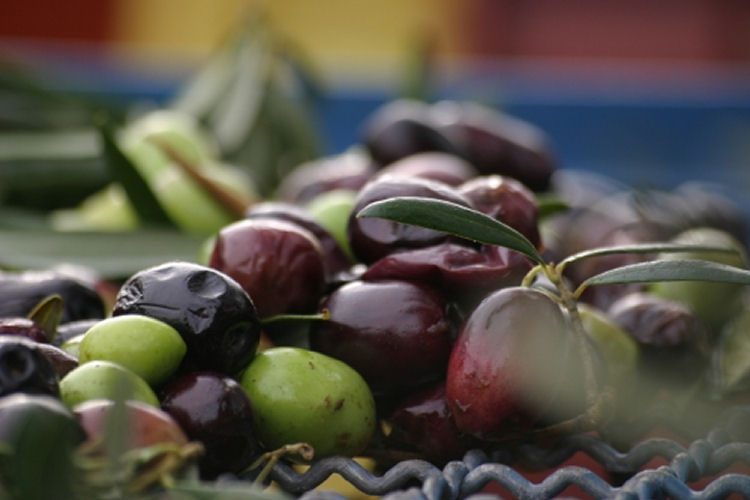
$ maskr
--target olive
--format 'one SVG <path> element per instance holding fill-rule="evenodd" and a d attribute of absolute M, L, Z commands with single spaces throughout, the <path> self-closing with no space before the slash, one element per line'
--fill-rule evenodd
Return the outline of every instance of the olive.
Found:
<path fill-rule="evenodd" d="M 162 393 L 161 408 L 173 417 L 191 440 L 202 442 L 205 452 L 200 459 L 199 464 L 201 475 L 205 478 L 213 478 L 223 473 L 237 473 L 248 467 L 261 451 L 253 425 L 253 411 L 247 394 L 235 380 L 222 374 L 214 372 L 192 372 L 179 377 L 166 386 Z"/>
<path fill-rule="evenodd" d="M 102 299 L 94 288 L 88 284 L 76 279 L 71 278 L 65 274 L 51 271 L 26 271 L 22 272 L 6 272 L 0 273 L 0 317 L 17 316 L 27 316 L 39 302 L 51 295 L 57 294 L 61 296 L 64 304 L 61 322 L 68 322 L 82 319 L 101 318 L 105 317 L 105 309 Z"/>
<path fill-rule="evenodd" d="M 363 451 L 368 444 L 374 432 L 376 420 L 374 399 L 368 385 L 356 371 L 343 362 L 320 353 L 294 347 L 275 347 L 258 354 L 241 376 L 240 383 L 252 402 L 254 424 L 261 442 L 267 449 L 274 449 L 289 444 L 303 442 L 313 446 L 315 459 L 333 455 L 354 456 Z"/>
<path fill-rule="evenodd" d="M 586 406 L 580 356 L 575 347 L 567 318 L 558 304 L 542 291 L 523 287 L 510 287 L 493 292 L 484 299 L 466 319 L 461 328 L 451 352 L 446 374 L 446 392 L 447 402 L 457 426 L 461 431 L 483 438 L 507 437 L 516 433 L 525 431 L 542 422 L 554 422 L 581 413 Z"/>
<path fill-rule="evenodd" d="M 84 320 L 80 320 L 62 323 L 57 327 L 57 331 L 51 342 L 57 346 L 61 346 L 66 343 L 70 339 L 84 333 L 102 319 L 86 319 Z"/>
<path fill-rule="evenodd" d="M 36 322 L 26 317 L 6 317 L 0 319 L 0 335 L 9 335 L 25 337 L 37 342 L 47 343 L 50 341 L 48 333 Z"/>
<path fill-rule="evenodd" d="M 284 313 L 305 313 L 313 310 L 325 285 L 325 271 L 323 251 L 320 243 L 312 233 L 296 224 L 280 220 L 260 219 L 246 219 L 226 226 L 219 232 L 210 261 L 210 266 L 232 277 L 251 297 L 261 318 Z"/>
<path fill-rule="evenodd" d="M 56 398 L 48 395 L 13 394 L 0 398 L 0 446 L 4 453 L 0 453 L 0 482 L 7 497 L 34 500 L 42 500 L 52 498 L 79 498 L 75 493 L 77 476 L 71 456 L 75 448 L 85 440 L 85 432 L 73 413 Z"/>
<path fill-rule="evenodd" d="M 310 330 L 310 345 L 312 349 L 345 362 L 361 374 L 377 396 L 405 393 L 426 383 L 440 379 L 444 375 L 454 329 L 449 317 L 445 299 L 433 289 L 423 284 L 396 280 L 369 282 L 357 280 L 346 284 L 330 293 L 321 301 L 320 309 L 328 311 L 329 319 L 312 323 Z"/>
<path fill-rule="evenodd" d="M 82 364 L 71 371 L 59 381 L 60 397 L 67 407 L 71 408 L 83 402 L 95 399 L 124 400 L 137 400 L 158 407 L 159 403 L 157 396 L 145 380 L 132 371 L 118 364 L 108 361 L 97 360 Z"/>
<path fill-rule="evenodd" d="M 459 152 L 455 144 L 441 131 L 436 127 L 430 115 L 430 106 L 422 102 L 408 99 L 399 99 L 385 103 L 373 112 L 364 123 L 362 134 L 364 144 L 368 152 L 378 165 L 385 166 L 413 154 L 429 151 L 437 151 L 455 154 Z"/>
<path fill-rule="evenodd" d="M 377 176 L 385 175 L 412 176 L 435 180 L 453 186 L 457 186 L 477 176 L 478 172 L 472 165 L 462 158 L 456 155 L 448 153 L 431 151 L 409 155 L 382 168 L 378 171 Z"/>
<path fill-rule="evenodd" d="M 79 351 L 79 361 L 83 363 L 93 360 L 105 360 L 117 363 L 133 371 L 151 385 L 156 386 L 168 379 L 178 368 L 187 350 L 186 344 L 177 331 L 169 325 L 151 317 L 135 314 L 130 314 L 103 319 L 92 327 L 84 334 Z"/>
<path fill-rule="evenodd" d="M 472 204 L 475 209 L 500 221 L 515 229 L 525 236 L 536 247 L 541 248 L 541 240 L 539 232 L 539 208 L 533 192 L 520 182 L 512 178 L 498 175 L 488 175 L 471 178 L 457 187 L 458 192 L 467 198 Z"/>
<path fill-rule="evenodd" d="M 0 396 L 18 392 L 56 396 L 60 394 L 58 373 L 52 363 L 45 355 L 41 349 L 40 344 L 22 337 L 8 336 L 0 336 Z"/>
<path fill-rule="evenodd" d="M 128 279 L 122 286 L 117 296 L 112 314 L 116 316 L 128 314 L 139 314 L 162 321 L 177 330 L 187 346 L 182 368 L 186 370 L 197 369 L 217 370 L 223 373 L 233 374 L 244 368 L 252 358 L 258 345 L 260 333 L 260 322 L 253 301 L 237 282 L 226 274 L 208 267 L 186 262 L 169 262 L 140 271 Z"/>
<path fill-rule="evenodd" d="M 332 280 L 332 277 L 350 267 L 351 263 L 349 258 L 342 249 L 337 238 L 307 211 L 301 207 L 292 203 L 267 201 L 253 205 L 246 211 L 246 217 L 252 219 L 261 219 L 265 218 L 282 220 L 296 224 L 309 231 L 316 237 L 322 248 L 327 278 Z M 348 217 L 348 210 L 345 215 Z"/>
<path fill-rule="evenodd" d="M 360 261 L 368 264 L 392 252 L 403 249 L 424 247 L 450 239 L 445 233 L 433 230 L 375 218 L 360 218 L 355 215 L 370 203 L 401 196 L 417 196 L 453 202 L 470 208 L 470 202 L 449 185 L 437 181 L 415 177 L 393 176 L 379 176 L 363 187 L 358 193 L 348 223 L 347 232 L 352 251 Z"/>
<path fill-rule="evenodd" d="M 431 122 L 455 144 L 457 150 L 484 175 L 497 174 L 515 178 L 534 191 L 544 191 L 548 189 L 552 173 L 556 170 L 556 162 L 549 139 L 542 130 L 529 122 L 509 115 L 488 106 L 475 103 L 451 101 L 445 100 L 432 105 L 429 112 Z"/>

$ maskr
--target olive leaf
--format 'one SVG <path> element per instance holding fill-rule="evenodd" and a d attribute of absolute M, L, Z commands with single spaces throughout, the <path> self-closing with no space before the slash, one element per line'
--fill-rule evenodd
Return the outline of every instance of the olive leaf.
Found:
<path fill-rule="evenodd" d="M 562 269 L 571 263 L 594 257 L 615 254 L 640 254 L 663 253 L 700 252 L 716 252 L 737 253 L 737 249 L 724 246 L 700 245 L 673 243 L 644 243 L 640 244 L 621 245 L 600 247 L 589 249 L 570 255 L 561 261 L 558 266 Z"/>
<path fill-rule="evenodd" d="M 63 298 L 57 294 L 53 294 L 42 299 L 27 316 L 27 317 L 41 326 L 49 336 L 53 340 L 61 321 L 64 308 Z"/>
<path fill-rule="evenodd" d="M 292 321 L 296 322 L 319 321 L 325 321 L 330 319 L 330 312 L 326 310 L 322 311 L 323 312 L 312 314 L 280 314 L 260 319 L 263 325 L 278 322 L 287 322 Z"/>
<path fill-rule="evenodd" d="M 555 196 L 548 194 L 536 194 L 536 201 L 539 212 L 539 219 L 543 220 L 557 214 L 564 213 L 570 209 L 570 205 L 563 200 Z"/>
<path fill-rule="evenodd" d="M 103 123 L 99 128 L 100 135 L 103 145 L 104 153 L 109 165 L 113 179 L 121 184 L 138 216 L 140 223 L 145 226 L 153 226 L 174 227 L 174 223 L 166 213 L 146 182 L 133 164 L 120 148 L 116 140 L 111 126 L 107 123 Z"/>
<path fill-rule="evenodd" d="M 750 270 L 743 269 L 713 262 L 694 259 L 677 259 L 675 260 L 658 260 L 623 266 L 600 273 L 585 280 L 575 292 L 578 297 L 586 287 L 593 285 L 600 285 L 670 281 L 698 281 L 736 283 L 750 286 Z"/>
<path fill-rule="evenodd" d="M 358 213 L 356 217 L 373 217 L 386 219 L 401 223 L 409 224 L 444 232 L 480 243 L 502 246 L 520 252 L 539 264 L 545 265 L 545 261 L 530 241 L 513 228 L 481 212 L 448 201 L 419 197 L 395 197 L 369 204 Z"/>

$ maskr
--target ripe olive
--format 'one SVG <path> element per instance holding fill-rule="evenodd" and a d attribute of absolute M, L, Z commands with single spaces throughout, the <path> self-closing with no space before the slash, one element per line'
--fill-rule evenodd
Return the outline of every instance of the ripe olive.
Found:
<path fill-rule="evenodd" d="M 380 169 L 376 175 L 413 176 L 435 180 L 453 186 L 457 186 L 477 176 L 478 172 L 472 165 L 462 158 L 456 155 L 442 152 L 430 151 L 410 155 L 396 161 Z"/>
<path fill-rule="evenodd" d="M 40 344 L 26 338 L 13 336 L 0 336 L 0 396 L 6 395 L 17 392 L 58 396 L 60 392 L 58 375 L 51 361 L 46 357 L 41 349 Z"/>
<path fill-rule="evenodd" d="M 252 402 L 254 423 L 260 440 L 266 448 L 273 449 L 292 443 L 304 442 L 313 446 L 315 459 L 333 455 L 353 456 L 363 451 L 368 444 L 375 429 L 376 419 L 374 399 L 367 384 L 356 371 L 343 362 L 320 353 L 293 347 L 275 347 L 259 353 L 241 376 L 240 382 Z"/>
<path fill-rule="evenodd" d="M 187 351 L 183 359 L 183 368 L 188 369 L 202 369 L 215 370 L 230 374 L 236 373 L 245 367 L 253 357 L 258 344 L 260 333 L 260 322 L 253 301 L 236 281 L 224 273 L 202 265 L 185 262 L 169 262 L 137 272 L 123 284 L 117 296 L 112 314 L 116 316 L 128 314 L 138 314 L 148 316 L 166 323 L 178 331 L 187 346 Z"/>
<path fill-rule="evenodd" d="M 173 417 L 191 440 L 202 442 L 206 452 L 201 456 L 199 464 L 201 475 L 206 478 L 213 478 L 222 473 L 236 473 L 248 467 L 261 451 L 253 424 L 253 411 L 248 395 L 234 379 L 216 372 L 193 372 L 184 375 L 171 382 L 163 391 L 161 408 Z"/>
<path fill-rule="evenodd" d="M 313 310 L 325 285 L 325 269 L 321 245 L 315 236 L 307 230 L 295 224 L 280 220 L 264 219 L 246 219 L 226 226 L 219 232 L 209 265 L 235 279 L 249 295 L 262 318 L 282 313 L 304 313 Z"/>
<path fill-rule="evenodd" d="M 144 315 L 130 314 L 103 319 L 92 327 L 84 334 L 79 351 L 79 361 L 83 363 L 94 360 L 103 360 L 115 362 L 133 371 L 151 385 L 156 386 L 163 382 L 177 370 L 187 350 L 186 344 L 175 329 L 162 321 Z"/>
<path fill-rule="evenodd" d="M 439 379 L 444 375 L 454 329 L 447 312 L 447 305 L 442 295 L 426 285 L 405 281 L 394 280 L 371 282 L 357 280 L 346 284 L 332 292 L 321 301 L 320 309 L 329 311 L 329 320 L 312 323 L 310 330 L 310 344 L 312 349 L 341 360 L 359 372 L 378 396 L 397 393 L 402 394 L 422 385 Z"/>
<path fill-rule="evenodd" d="M 26 317 L 5 317 L 0 319 L 0 335 L 10 335 L 24 337 L 37 342 L 49 343 L 49 335 L 38 323 Z"/>

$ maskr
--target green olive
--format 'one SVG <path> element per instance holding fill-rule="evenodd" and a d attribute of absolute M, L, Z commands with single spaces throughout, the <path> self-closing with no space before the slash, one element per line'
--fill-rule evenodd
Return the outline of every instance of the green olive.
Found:
<path fill-rule="evenodd" d="M 94 360 L 103 360 L 115 362 L 137 374 L 153 387 L 162 383 L 176 371 L 187 350 L 186 344 L 176 329 L 166 323 L 147 316 L 133 314 L 107 318 L 96 323 L 84 335 L 79 348 L 79 363 L 84 363 Z"/>
<path fill-rule="evenodd" d="M 130 370 L 112 362 L 106 361 L 92 361 L 81 365 L 66 374 L 60 381 L 60 397 L 67 407 L 72 408 L 78 404 L 92 399 L 127 400 L 137 400 L 155 406 L 159 406 L 158 398 L 147 382 Z"/>
<path fill-rule="evenodd" d="M 277 448 L 287 444 L 305 442 L 313 446 L 316 458 L 334 455 L 353 456 L 361 452 L 367 445 L 374 431 L 376 419 L 373 395 L 363 378 L 353 369 L 345 363 L 317 352 L 295 347 L 275 347 L 259 353 L 241 376 L 241 384 L 251 400 L 254 412 L 254 420 L 260 441 L 268 448 Z"/>
<path fill-rule="evenodd" d="M 351 258 L 353 258 L 348 239 L 347 232 L 347 225 L 349 217 L 353 207 L 357 192 L 344 189 L 336 189 L 330 191 L 324 192 L 318 195 L 305 205 L 306 211 L 318 221 L 335 239 L 339 245 L 347 254 Z"/>
<path fill-rule="evenodd" d="M 637 370 L 639 355 L 639 348 L 637 343 L 630 334 L 613 322 L 603 311 L 588 305 L 581 303 L 578 307 L 584 328 L 599 349 L 607 366 L 608 372 L 613 383 L 628 383 Z"/>

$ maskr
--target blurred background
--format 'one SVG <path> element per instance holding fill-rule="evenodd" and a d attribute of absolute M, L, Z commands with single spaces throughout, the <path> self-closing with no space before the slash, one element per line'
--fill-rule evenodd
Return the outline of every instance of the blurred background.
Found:
<path fill-rule="evenodd" d="M 320 88 L 317 122 L 326 152 L 339 152 L 359 140 L 360 123 L 380 104 L 409 90 L 410 75 L 429 62 L 430 97 L 474 99 L 490 103 L 541 127 L 550 135 L 563 167 L 590 169 L 638 185 L 668 186 L 691 178 L 719 182 L 742 192 L 750 188 L 750 21 L 750 3 L 745 0 L 632 0 L 627 2 L 592 0 L 415 0 L 407 2 L 396 0 L 261 1 L 257 0 L 69 0 L 65 2 L 26 0 L 6 3 L 0 20 L 0 55 L 33 69 L 50 85 L 88 95 L 114 96 L 131 101 L 162 102 L 170 98 L 186 77 L 207 60 L 235 28 L 251 13 L 263 12 L 269 25 L 301 56 Z"/>

